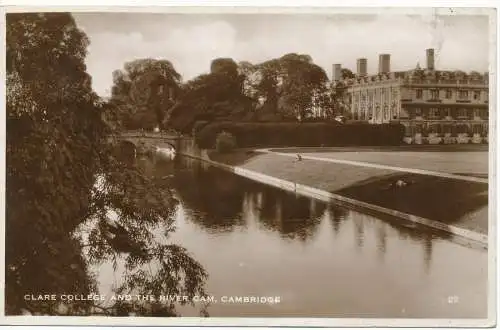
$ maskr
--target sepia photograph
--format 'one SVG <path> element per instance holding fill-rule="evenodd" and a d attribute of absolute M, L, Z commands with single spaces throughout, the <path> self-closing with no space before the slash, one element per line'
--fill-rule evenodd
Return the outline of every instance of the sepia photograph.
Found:
<path fill-rule="evenodd" d="M 493 181 L 496 105 L 496 12 L 495 8 L 355 8 L 310 10 L 211 8 L 94 9 L 74 10 L 3 8 L 2 13 L 5 30 L 5 183 L 3 323 L 44 323 L 75 317 L 93 317 L 85 324 L 100 324 L 101 320 L 123 324 L 154 318 L 156 324 L 172 324 L 170 320 L 183 319 L 186 325 L 217 319 L 220 325 L 233 325 L 235 319 L 283 324 L 280 320 L 311 319 L 321 326 L 334 319 L 341 325 L 351 319 L 364 324 L 448 325 L 461 320 L 467 325 L 496 325 L 496 188 Z"/>

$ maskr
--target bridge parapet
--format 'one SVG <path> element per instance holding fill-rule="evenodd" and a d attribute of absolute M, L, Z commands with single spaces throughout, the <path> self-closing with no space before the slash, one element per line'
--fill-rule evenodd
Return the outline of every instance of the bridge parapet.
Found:
<path fill-rule="evenodd" d="M 147 149 L 155 147 L 170 147 L 174 148 L 177 154 L 196 157 L 201 153 L 200 149 L 196 145 L 193 138 L 188 136 L 183 136 L 179 134 L 173 134 L 170 132 L 153 132 L 131 131 L 120 133 L 117 139 L 132 143 L 137 148 L 140 146 Z"/>

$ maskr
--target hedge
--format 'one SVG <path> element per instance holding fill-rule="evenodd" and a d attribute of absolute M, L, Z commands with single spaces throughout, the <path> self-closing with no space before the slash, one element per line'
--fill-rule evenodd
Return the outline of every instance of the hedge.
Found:
<path fill-rule="evenodd" d="M 216 142 L 216 150 L 220 153 L 227 153 L 233 151 L 236 147 L 236 142 L 234 136 L 230 133 L 223 131 L 217 135 Z"/>
<path fill-rule="evenodd" d="M 232 134 L 236 139 L 236 143 L 239 148 L 260 147 L 285 147 L 298 146 L 302 147 L 327 146 L 368 146 L 401 145 L 404 135 L 404 126 L 396 123 L 375 125 L 363 123 L 355 123 L 341 124 L 333 122 L 309 123 L 262 123 L 250 122 L 246 123 L 224 122 L 214 122 L 202 127 L 194 137 L 199 148 L 210 149 L 214 148 L 217 135 L 224 131 Z"/>

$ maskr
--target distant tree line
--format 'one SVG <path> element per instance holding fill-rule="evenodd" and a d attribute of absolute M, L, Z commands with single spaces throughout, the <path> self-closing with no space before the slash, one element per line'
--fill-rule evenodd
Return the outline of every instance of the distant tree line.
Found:
<path fill-rule="evenodd" d="M 325 71 L 313 62 L 309 55 L 291 53 L 278 58 L 255 64 L 244 61 L 237 63 L 232 58 L 218 58 L 213 60 L 210 66 L 210 73 L 198 76 L 186 82 L 182 82 L 180 75 L 168 60 L 143 59 L 125 63 L 124 68 L 113 73 L 113 84 L 111 102 L 116 108 L 115 119 L 121 129 L 173 129 L 185 133 L 191 133 L 197 122 L 216 122 L 221 121 L 244 122 L 294 122 L 311 120 L 316 112 L 321 114 L 322 120 L 330 120 L 339 115 L 345 115 L 347 110 L 344 100 L 345 86 L 331 84 Z M 350 70 L 343 69 L 343 74 L 346 78 L 354 76 Z"/>

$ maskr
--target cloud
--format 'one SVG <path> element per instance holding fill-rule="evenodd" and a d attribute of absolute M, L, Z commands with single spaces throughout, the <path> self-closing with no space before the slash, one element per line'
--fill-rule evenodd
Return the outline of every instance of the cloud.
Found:
<path fill-rule="evenodd" d="M 431 47 L 436 48 L 436 66 L 440 69 L 454 69 L 486 71 L 488 67 L 488 17 L 413 17 L 402 15 L 376 16 L 372 19 L 328 19 L 306 15 L 283 15 L 279 17 L 260 15 L 240 17 L 236 15 L 226 18 L 219 16 L 198 18 L 194 15 L 186 15 L 182 19 L 172 20 L 166 15 L 156 15 L 151 20 L 141 19 L 134 26 L 129 24 L 120 26 L 106 21 L 106 17 L 94 16 L 91 21 L 77 18 L 77 22 L 87 33 L 91 41 L 87 63 L 88 72 L 93 76 L 94 89 L 101 95 L 108 95 L 111 88 L 113 71 L 122 68 L 125 62 L 144 57 L 169 59 L 185 80 L 209 71 L 210 63 L 216 57 L 231 57 L 238 61 L 245 60 L 256 63 L 292 52 L 308 54 L 331 75 L 332 63 L 339 63 L 355 71 L 357 57 L 368 58 L 368 71 L 374 73 L 377 69 L 379 53 L 391 53 L 391 67 L 394 71 L 414 68 L 417 62 L 425 66 L 425 49 Z"/>

